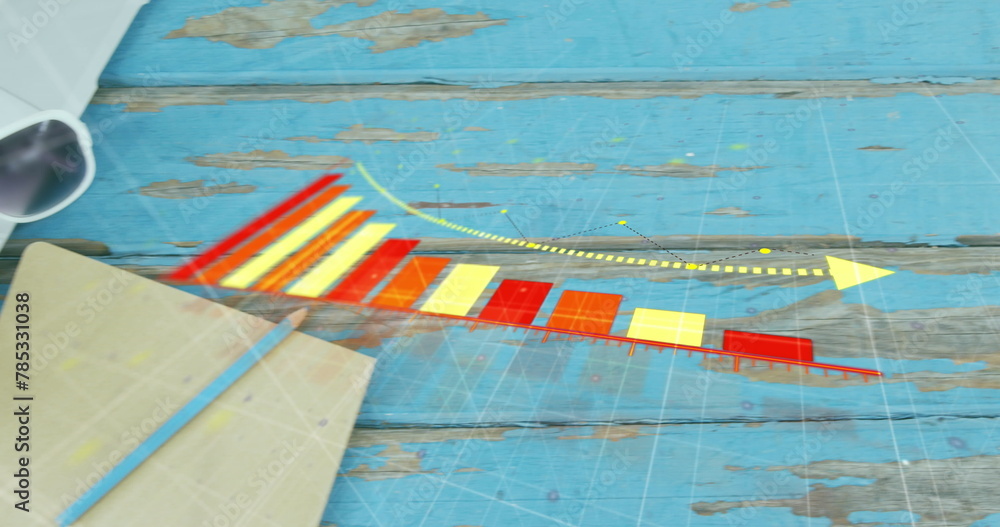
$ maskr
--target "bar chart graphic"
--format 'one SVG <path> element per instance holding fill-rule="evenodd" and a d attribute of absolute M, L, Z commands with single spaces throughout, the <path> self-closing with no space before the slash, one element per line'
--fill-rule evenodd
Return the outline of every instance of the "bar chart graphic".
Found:
<path fill-rule="evenodd" d="M 858 375 L 865 379 L 882 376 L 880 371 L 814 362 L 810 339 L 725 330 L 722 349 L 703 347 L 706 315 L 665 309 L 635 308 L 625 336 L 610 334 L 624 297 L 617 294 L 570 290 L 558 291 L 558 300 L 544 324 L 538 320 L 544 302 L 555 294 L 551 283 L 502 278 L 501 266 L 451 262 L 449 258 L 411 255 L 421 240 L 388 237 L 397 225 L 372 221 L 375 211 L 353 209 L 363 200 L 345 194 L 350 187 L 337 184 L 340 174 L 324 175 L 216 245 L 164 277 L 168 281 L 181 284 L 198 284 L 323 300 L 364 309 L 389 310 L 445 319 L 475 329 L 492 325 L 541 334 L 543 343 L 554 335 L 628 347 L 628 357 L 638 349 L 678 350 L 732 358 L 734 371 L 739 371 L 742 361 L 801 368 L 807 373 Z M 499 283 L 481 310 L 474 312 L 489 287 L 499 279 Z"/>

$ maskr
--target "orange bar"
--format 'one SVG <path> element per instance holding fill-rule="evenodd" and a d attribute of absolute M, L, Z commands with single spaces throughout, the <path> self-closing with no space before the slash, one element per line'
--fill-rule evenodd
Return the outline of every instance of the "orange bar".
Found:
<path fill-rule="evenodd" d="M 327 189 L 314 199 L 288 215 L 234 252 L 207 269 L 202 274 L 199 280 L 210 283 L 216 282 L 237 268 L 261 250 L 282 236 L 288 231 L 322 208 L 349 188 L 349 186 L 334 186 Z"/>
<path fill-rule="evenodd" d="M 375 211 L 351 211 L 325 231 L 307 244 L 303 249 L 290 257 L 272 270 L 259 281 L 252 289 L 262 291 L 279 292 L 322 257 L 333 247 L 369 218 L 374 215 Z"/>
<path fill-rule="evenodd" d="M 623 296 L 619 295 L 566 290 L 561 296 L 546 325 L 551 328 L 555 328 L 600 334 L 609 334 Z"/>
<path fill-rule="evenodd" d="M 437 276 L 448 264 L 450 260 L 446 258 L 432 257 L 413 257 L 389 283 L 370 303 L 374 305 L 403 308 L 409 308 L 420 296 Z"/>

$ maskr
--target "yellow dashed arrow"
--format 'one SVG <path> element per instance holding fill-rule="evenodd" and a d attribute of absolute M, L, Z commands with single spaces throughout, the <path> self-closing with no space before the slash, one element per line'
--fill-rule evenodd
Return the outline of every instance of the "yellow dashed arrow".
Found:
<path fill-rule="evenodd" d="M 464 226 L 432 216 L 410 206 L 390 193 L 375 181 L 359 161 L 356 166 L 363 176 L 373 188 L 396 205 L 410 213 L 432 223 L 474 236 L 520 247 L 535 249 L 540 251 L 611 262 L 643 266 L 716 272 L 765 275 L 832 276 L 838 289 L 844 289 L 894 273 L 888 270 L 827 256 L 828 269 L 816 268 L 784 268 L 684 263 L 677 261 L 666 261 L 620 256 L 583 250 L 575 250 L 497 235 Z M 767 255 L 772 250 L 764 248 L 759 251 Z M 617 222 L 624 225 L 625 221 Z"/>

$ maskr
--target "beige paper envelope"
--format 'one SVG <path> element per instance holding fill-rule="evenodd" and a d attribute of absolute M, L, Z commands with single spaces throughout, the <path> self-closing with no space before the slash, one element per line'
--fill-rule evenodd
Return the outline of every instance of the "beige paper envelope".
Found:
<path fill-rule="evenodd" d="M 261 319 L 42 242 L 26 248 L 4 302 L 0 325 L 0 443 L 0 476 L 4 481 L 0 495 L 0 526 L 53 526 L 63 510 L 275 325 Z M 375 359 L 298 332 L 292 334 L 84 515 L 73 525 L 96 527 L 211 527 L 244 526 L 316 527 L 320 521 L 367 386 Z M 17 348 L 24 337 L 27 332 L 31 367 L 16 379 Z M 26 483 L 28 513 L 16 507 L 26 500 L 12 491 Z M 28 478 L 16 476 L 25 457 Z M 27 390 L 18 389 L 17 380 L 26 382 Z"/>

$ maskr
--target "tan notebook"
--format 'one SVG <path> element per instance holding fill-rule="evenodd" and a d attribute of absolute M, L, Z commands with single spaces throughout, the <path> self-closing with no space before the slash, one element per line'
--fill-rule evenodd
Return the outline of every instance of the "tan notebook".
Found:
<path fill-rule="evenodd" d="M 255 317 L 42 242 L 26 248 L 4 302 L 0 325 L 0 477 L 0 526 L 53 526 L 63 510 L 276 324 Z M 249 526 L 314 527 L 319 524 L 374 365 L 374 359 L 296 331 L 287 338 L 73 525 L 100 527 L 126 526 L 201 527 Z"/>

